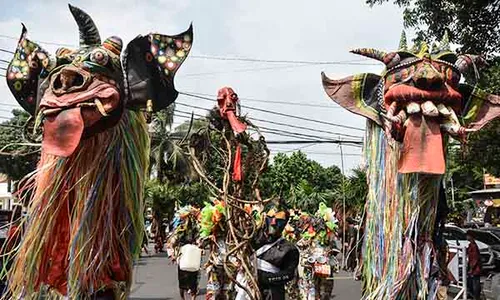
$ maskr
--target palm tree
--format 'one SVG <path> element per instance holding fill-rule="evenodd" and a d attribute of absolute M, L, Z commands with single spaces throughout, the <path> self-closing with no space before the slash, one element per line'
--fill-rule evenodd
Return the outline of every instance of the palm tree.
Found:
<path fill-rule="evenodd" d="M 155 113 L 150 127 L 151 143 L 150 166 L 149 175 L 156 178 L 161 183 L 168 181 L 175 183 L 179 183 L 188 181 L 192 179 L 194 175 L 187 157 L 183 152 L 178 143 L 182 140 L 188 138 L 194 127 L 199 127 L 203 121 L 199 120 L 188 121 L 180 125 L 172 130 L 173 118 L 176 105 L 172 104 L 165 110 Z"/>
<path fill-rule="evenodd" d="M 331 203 L 333 199 L 334 193 L 328 190 L 320 191 L 317 187 L 313 186 L 306 180 L 301 180 L 298 185 L 291 188 L 291 195 L 289 203 L 292 207 L 301 209 L 310 213 L 314 213 L 318 208 L 320 203 Z"/>
<path fill-rule="evenodd" d="M 176 187 L 183 184 L 192 182 L 197 176 L 190 164 L 189 159 L 182 148 L 183 141 L 187 140 L 194 131 L 206 125 L 206 121 L 202 119 L 191 120 L 184 123 L 173 129 L 172 128 L 175 106 L 173 103 L 166 109 L 154 114 L 149 129 L 151 140 L 150 165 L 148 174 L 150 180 L 146 186 L 145 195 L 148 206 L 152 208 L 155 221 L 159 223 L 164 216 L 171 217 L 175 208 L 179 205 L 178 193 Z"/>

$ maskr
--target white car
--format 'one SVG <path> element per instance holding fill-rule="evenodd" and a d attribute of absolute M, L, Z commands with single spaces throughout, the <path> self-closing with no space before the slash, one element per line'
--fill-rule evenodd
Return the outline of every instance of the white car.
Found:
<path fill-rule="evenodd" d="M 448 244 L 454 246 L 463 246 L 468 247 L 469 243 L 466 237 L 466 229 L 464 229 L 454 225 L 445 225 L 445 229 L 443 233 L 443 236 Z M 495 257 L 490 247 L 486 244 L 476 240 L 480 253 L 482 264 L 482 270 L 491 270 L 495 269 Z"/>

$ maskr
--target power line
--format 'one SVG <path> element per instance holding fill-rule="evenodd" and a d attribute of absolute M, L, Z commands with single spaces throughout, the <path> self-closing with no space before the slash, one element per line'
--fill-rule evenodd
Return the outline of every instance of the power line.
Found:
<path fill-rule="evenodd" d="M 262 126 L 259 126 L 259 129 L 261 132 L 274 134 L 277 135 L 281 135 L 291 137 L 299 137 L 309 139 L 325 139 L 327 140 L 331 138 L 314 135 L 311 135 L 302 133 L 298 133 L 289 131 L 266 127 Z M 177 110 L 176 111 L 176 112 L 185 114 L 191 116 L 191 113 L 183 111 Z M 200 114 L 193 114 L 196 116 L 204 117 L 206 117 Z M 180 117 L 189 118 L 188 116 L 178 116 Z"/>
<path fill-rule="evenodd" d="M 296 133 L 287 131 L 264 127 L 260 126 L 262 127 L 259 128 L 261 132 L 268 133 L 280 136 L 292 137 L 296 138 L 299 137 L 307 141 L 311 142 L 317 141 L 318 137 L 321 141 L 339 143 L 345 144 L 349 146 L 358 147 L 362 145 L 362 141 L 343 141 L 339 139 L 330 139 L 327 137 L 307 135 L 307 134 Z M 187 114 L 191 116 L 191 113 L 182 111 L 175 110 L 177 111 L 175 112 Z M 203 115 L 197 114 L 195 113 L 192 115 L 204 117 Z M 191 118 L 186 116 L 177 116 L 183 118 Z M 317 138 L 315 139 L 312 138 Z"/>
<path fill-rule="evenodd" d="M 260 126 L 259 125 L 259 129 L 261 132 L 287 136 L 292 137 L 301 137 L 309 139 L 329 139 L 328 137 L 324 137 L 315 135 L 311 135 L 307 134 L 294 132 L 283 130 L 268 127 Z M 191 116 L 191 112 L 179 111 L 181 110 L 176 110 L 177 112 L 186 114 L 190 116 Z M 194 115 L 202 117 L 206 117 L 204 115 L 198 114 L 195 113 Z"/>
<path fill-rule="evenodd" d="M 346 136 L 347 137 L 358 138 L 362 139 L 364 137 L 358 136 L 357 136 L 341 133 L 316 129 L 308 127 L 279 122 L 267 120 L 260 119 L 256 118 L 252 118 L 252 121 L 258 121 L 277 125 L 290 127 L 300 129 L 312 131 L 317 132 L 327 133 L 329 134 Z M 184 103 L 176 102 L 176 104 L 183 106 L 200 109 L 208 111 L 210 111 L 210 109 L 204 108 L 203 107 L 186 104 Z"/>
<path fill-rule="evenodd" d="M 15 53 L 9 50 L 3 49 L 0 48 L 0 52 L 5 52 L 6 53 L 13 54 Z"/>
<path fill-rule="evenodd" d="M 286 105 L 298 106 L 313 107 L 326 108 L 333 109 L 337 109 L 341 108 L 340 106 L 316 104 L 307 103 L 303 102 L 294 102 L 284 101 L 268 100 L 258 99 L 252 98 L 240 97 L 239 100 L 244 100 L 249 102 L 270 103 Z M 204 96 L 216 98 L 216 95 L 215 95 L 204 93 L 188 92 L 189 94 Z"/>
<path fill-rule="evenodd" d="M 315 135 L 309 135 L 309 134 L 293 132 L 285 130 L 267 127 L 260 126 L 263 132 L 274 133 L 274 134 L 278 133 L 285 134 L 292 137 L 302 137 L 315 138 L 328 139 L 328 137 L 324 137 Z M 311 128 L 299 126 L 278 122 L 256 119 L 251 120 L 259 120 L 263 122 L 267 122 L 273 124 L 307 130 L 328 133 L 336 135 L 344 135 L 350 137 L 358 138 L 362 139 L 362 137 L 348 135 L 332 132 L 320 130 L 315 130 Z M 194 106 L 189 105 L 181 103 L 175 103 L 177 104 L 190 107 L 199 108 L 210 112 L 210 109 Z M 12 104 L 0 102 L 0 106 L 18 107 L 19 105 Z M 185 114 L 191 116 L 191 112 L 182 111 L 177 109 L 176 112 Z M 199 114 L 193 114 L 200 117 L 206 117 L 206 116 Z M 0 109 L 1 111 L 12 112 L 10 111 L 4 110 Z"/>
<path fill-rule="evenodd" d="M 244 105 L 240 106 L 249 109 L 263 112 L 282 116 L 312 122 L 329 125 L 349 129 L 361 131 L 365 130 L 360 128 L 344 125 L 334 123 L 319 120 L 309 119 L 304 117 L 287 114 L 282 113 L 274 111 L 267 110 L 253 107 Z M 181 94 L 191 97 L 207 100 L 213 102 L 213 99 L 207 97 L 199 96 L 192 94 L 184 92 L 178 92 Z"/>
<path fill-rule="evenodd" d="M 256 62 L 268 63 L 289 64 L 314 65 L 378 65 L 374 63 L 363 63 L 363 61 L 369 61 L 366 59 L 350 60 L 342 61 L 320 61 L 298 60 L 277 60 L 265 59 L 242 57 L 219 56 L 207 55 L 190 55 L 191 58 L 198 59 L 228 61 Z M 73 47 L 73 48 L 77 47 L 76 45 L 63 43 L 43 41 L 34 41 L 40 44 L 54 45 L 56 46 Z M 0 38 L 1 37 L 14 40 L 19 40 L 19 38 L 14 36 L 4 35 L 0 34 Z"/>
<path fill-rule="evenodd" d="M 207 55 L 192 55 L 191 58 L 202 59 L 214 60 L 231 61 L 258 62 L 271 63 L 297 64 L 318 65 L 379 65 L 372 63 L 361 63 L 368 60 L 364 59 L 358 60 L 336 61 L 318 61 L 296 60 L 279 60 L 261 59 L 255 58 L 233 57 L 213 56 Z"/>
<path fill-rule="evenodd" d="M 75 47 L 74 45 L 70 44 L 58 43 L 54 42 L 38 41 L 33 41 L 40 44 L 54 45 L 57 46 Z M 6 35 L 0 34 L 0 38 L 1 37 L 14 40 L 19 40 L 19 37 L 10 36 Z"/>
<path fill-rule="evenodd" d="M 291 69 L 303 67 L 309 67 L 313 65 L 289 65 L 287 66 L 278 66 L 268 67 L 252 68 L 240 69 L 224 71 L 209 72 L 195 73 L 182 74 L 179 76 L 184 77 L 190 77 L 209 76 L 222 74 L 235 73 L 243 73 L 260 71 L 275 70 Z"/>

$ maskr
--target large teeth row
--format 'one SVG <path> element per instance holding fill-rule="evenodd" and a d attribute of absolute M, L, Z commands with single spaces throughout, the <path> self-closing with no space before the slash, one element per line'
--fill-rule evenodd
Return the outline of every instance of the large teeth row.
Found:
<path fill-rule="evenodd" d="M 420 105 L 414 102 L 410 102 L 407 106 L 406 109 L 408 113 L 408 114 L 412 114 L 420 112 Z"/>
<path fill-rule="evenodd" d="M 430 101 L 425 101 L 421 106 L 423 115 L 431 117 L 437 117 L 439 114 L 438 108 Z"/>
<path fill-rule="evenodd" d="M 442 104 L 438 104 L 437 108 L 440 114 L 444 115 L 442 116 L 447 116 L 447 117 L 451 115 L 453 110 L 452 109 L 448 109 L 445 105 L 441 103 Z"/>
<path fill-rule="evenodd" d="M 415 102 L 411 102 L 407 104 L 406 109 L 407 113 L 409 114 L 413 114 L 418 113 L 421 111 L 424 116 L 435 117 L 439 116 L 439 114 L 448 117 L 451 115 L 453 110 L 449 107 L 447 107 L 443 104 L 438 104 L 437 106 L 431 101 L 426 101 L 425 103 L 419 104 Z"/>

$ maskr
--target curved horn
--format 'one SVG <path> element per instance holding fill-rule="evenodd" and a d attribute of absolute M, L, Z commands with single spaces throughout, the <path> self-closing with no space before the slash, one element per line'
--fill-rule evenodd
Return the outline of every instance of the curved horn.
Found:
<path fill-rule="evenodd" d="M 477 80 L 479 77 L 479 72 L 478 74 L 479 69 L 480 69 L 488 65 L 486 61 L 482 56 L 476 55 L 466 54 L 462 54 L 464 55 L 460 55 L 455 63 L 455 67 L 463 74 L 467 74 L 469 71 L 473 71 L 476 78 Z"/>
<path fill-rule="evenodd" d="M 98 30 L 93 21 L 91 17 L 86 13 L 80 9 L 76 7 L 69 4 L 69 8 L 79 28 L 80 38 L 80 47 L 96 45 L 100 44 L 101 42 L 100 36 Z"/>
<path fill-rule="evenodd" d="M 383 51 L 378 50 L 371 48 L 359 48 L 361 49 L 356 49 L 349 51 L 352 53 L 360 55 L 374 59 L 384 62 L 384 58 L 387 53 Z"/>

